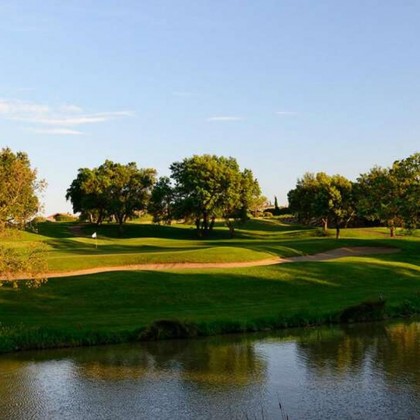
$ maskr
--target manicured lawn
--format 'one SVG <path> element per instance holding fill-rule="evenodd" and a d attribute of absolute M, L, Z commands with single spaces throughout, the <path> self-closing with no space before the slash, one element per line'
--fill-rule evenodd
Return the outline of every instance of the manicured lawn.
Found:
<path fill-rule="evenodd" d="M 375 300 L 381 296 L 392 305 L 397 305 L 407 299 L 411 299 L 416 291 L 420 293 L 420 267 L 412 264 L 392 262 L 379 258 L 355 257 L 321 263 L 314 262 L 242 269 L 220 269 L 189 271 L 140 272 L 117 272 L 50 280 L 47 284 L 38 289 L 23 289 L 2 288 L 0 292 L 1 318 L 5 324 L 23 323 L 27 325 L 60 328 L 83 328 L 107 331 L 134 329 L 145 325 L 156 319 L 178 319 L 196 322 L 227 322 L 233 319 L 244 322 L 281 316 L 284 320 L 307 316 L 311 320 L 322 319 L 363 300 Z"/>
<path fill-rule="evenodd" d="M 133 339 L 136 333 L 156 320 L 176 320 L 197 325 L 200 332 L 206 334 L 292 325 L 301 325 L 337 321 L 341 312 L 350 306 L 366 301 L 386 300 L 387 315 L 420 313 L 420 237 L 400 237 L 390 240 L 383 229 L 355 230 L 343 231 L 344 238 L 338 242 L 334 239 L 311 236 L 312 231 L 265 221 L 253 221 L 239 232 L 236 239 L 223 239 L 224 230 L 218 234 L 223 238 L 215 240 L 176 239 L 176 235 L 192 234 L 186 227 L 172 227 L 175 237 L 134 237 L 132 230 L 140 232 L 142 225 L 129 226 L 125 238 L 114 237 L 113 227 L 108 227 L 108 236 L 100 235 L 98 250 L 92 248 L 93 240 L 87 237 L 78 238 L 67 235 L 61 224 L 56 227 L 62 231 L 56 237 L 28 234 L 19 242 L 41 240 L 49 247 L 49 265 L 55 270 L 68 270 L 88 267 L 145 262 L 191 262 L 240 261 L 266 258 L 273 255 L 298 255 L 304 253 L 313 253 L 341 246 L 393 246 L 401 249 L 400 253 L 360 257 L 343 258 L 326 262 L 306 262 L 241 269 L 221 269 L 115 272 L 50 280 L 39 289 L 0 287 L 0 351 L 17 348 L 100 343 Z M 146 225 L 152 234 L 154 226 Z"/>
<path fill-rule="evenodd" d="M 184 225 L 158 226 L 150 224 L 130 223 L 126 225 L 122 236 L 120 236 L 116 225 L 104 225 L 98 228 L 93 226 L 83 226 L 80 230 L 75 223 L 55 223 L 47 222 L 39 224 L 39 234 L 25 233 L 6 242 L 13 246 L 25 246 L 31 242 L 39 242 L 45 244 L 49 268 L 53 272 L 108 266 L 148 263 L 161 263 L 190 262 L 194 263 L 255 261 L 277 256 L 292 256 L 317 253 L 341 246 L 371 245 L 376 246 L 396 246 L 411 240 L 390 240 L 386 229 L 379 228 L 343 230 L 342 239 L 337 242 L 333 237 L 325 238 L 316 236 L 316 230 L 285 224 L 275 218 L 265 220 L 252 220 L 239 227 L 235 239 L 229 239 L 227 229 L 219 225 L 211 239 L 197 239 L 193 227 Z M 97 240 L 91 238 L 93 231 L 99 235 Z"/>

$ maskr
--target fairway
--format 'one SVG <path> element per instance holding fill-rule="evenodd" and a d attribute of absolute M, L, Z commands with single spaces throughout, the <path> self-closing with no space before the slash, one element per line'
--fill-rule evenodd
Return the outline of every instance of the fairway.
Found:
<path fill-rule="evenodd" d="M 45 223 L 39 226 L 39 234 L 27 233 L 9 243 L 18 247 L 30 242 L 43 242 L 46 248 L 50 272 L 61 272 L 136 264 L 212 264 L 258 262 L 281 258 L 298 257 L 293 263 L 265 266 L 230 268 L 225 267 L 181 270 L 174 265 L 171 269 L 132 271 L 119 271 L 52 279 L 37 289 L 24 287 L 14 288 L 7 286 L 0 288 L 0 350 L 7 351 L 14 349 L 94 344 L 135 340 L 156 321 L 167 320 L 193 327 L 194 334 L 202 335 L 337 322 L 345 309 L 366 302 L 386 302 L 385 310 L 379 316 L 413 315 L 420 312 L 420 238 L 416 236 L 401 236 L 389 239 L 385 228 L 343 230 L 343 238 L 338 241 L 329 237 L 318 237 L 315 230 L 286 224 L 277 219 L 251 220 L 237 230 L 236 238 L 228 240 L 228 233 L 222 225 L 217 228 L 214 240 L 195 239 L 193 230 L 183 225 L 167 226 L 133 223 L 126 226 L 123 236 L 119 237 L 116 225 L 106 225 L 97 229 L 91 226 L 78 227 L 76 237 L 73 223 Z M 344 247 L 351 249 L 358 247 L 386 247 L 382 253 L 369 255 L 333 254 L 322 263 L 311 259 L 309 255 Z M 95 230 L 98 234 L 98 247 L 90 236 Z M 401 252 L 388 253 L 391 247 Z"/>

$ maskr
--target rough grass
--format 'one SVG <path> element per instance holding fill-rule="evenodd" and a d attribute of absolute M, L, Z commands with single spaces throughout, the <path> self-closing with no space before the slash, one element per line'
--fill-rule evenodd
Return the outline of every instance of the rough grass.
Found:
<path fill-rule="evenodd" d="M 343 230 L 343 240 L 310 236 L 312 231 L 271 221 L 253 221 L 242 228 L 236 239 L 207 240 L 166 238 L 133 237 L 132 232 L 125 238 L 99 235 L 105 249 L 92 249 L 92 239 L 72 237 L 68 232 L 69 224 L 50 224 L 42 235 L 27 234 L 18 242 L 41 240 L 49 246 L 49 264 L 57 269 L 64 270 L 120 263 L 195 261 L 207 262 L 222 261 L 240 261 L 276 255 L 295 255 L 318 252 L 341 246 L 395 246 L 403 251 L 395 254 L 343 258 L 326 262 L 307 262 L 241 269 L 212 269 L 188 271 L 159 271 L 117 272 L 50 280 L 39 289 L 0 287 L 0 351 L 11 351 L 17 349 L 97 344 L 134 340 L 155 335 L 159 337 L 171 336 L 178 331 L 185 335 L 192 330 L 196 336 L 238 331 L 252 331 L 270 328 L 319 324 L 344 320 L 355 307 L 360 320 L 370 316 L 362 311 L 367 302 L 385 302 L 381 316 L 399 316 L 420 313 L 420 239 L 416 237 L 400 237 L 390 240 L 383 229 L 365 229 Z M 189 227 L 168 228 L 184 231 L 191 235 Z M 161 332 L 162 326 L 170 326 L 171 330 Z M 137 232 L 141 225 L 134 225 L 133 229 Z M 86 226 L 88 236 L 91 228 Z"/>

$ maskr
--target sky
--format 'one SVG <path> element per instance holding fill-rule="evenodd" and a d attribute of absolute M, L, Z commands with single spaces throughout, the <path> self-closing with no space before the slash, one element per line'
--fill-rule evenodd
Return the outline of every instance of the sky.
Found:
<path fill-rule="evenodd" d="M 136 162 L 139 167 L 154 167 L 162 175 L 168 175 L 171 163 L 193 155 L 206 153 L 235 157 L 241 167 L 252 169 L 265 195 L 273 202 L 276 195 L 280 204 L 287 204 L 287 193 L 305 172 L 339 173 L 353 180 L 376 165 L 387 166 L 420 150 L 420 0 L 128 0 L 0 0 L 0 146 L 27 153 L 33 166 L 49 185 L 42 196 L 44 214 L 71 211 L 71 203 L 65 201 L 65 192 L 81 167 L 97 167 L 107 159 L 122 163 Z"/>

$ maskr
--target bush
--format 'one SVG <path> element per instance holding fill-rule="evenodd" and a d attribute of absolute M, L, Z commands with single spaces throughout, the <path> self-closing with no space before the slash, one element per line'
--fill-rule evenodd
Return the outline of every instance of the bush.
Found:
<path fill-rule="evenodd" d="M 347 308 L 342 311 L 339 317 L 340 322 L 346 323 L 351 322 L 370 321 L 379 320 L 383 319 L 385 315 L 385 300 L 381 298 L 378 300 L 366 301 L 356 305 Z"/>
<path fill-rule="evenodd" d="M 77 220 L 77 217 L 67 213 L 66 214 L 60 213 L 55 214 L 53 217 L 56 222 L 72 222 Z"/>
<path fill-rule="evenodd" d="M 164 339 L 187 338 L 196 337 L 198 334 L 198 330 L 196 326 L 192 324 L 187 323 L 177 320 L 157 320 L 141 332 L 137 337 L 141 340 L 159 340 Z"/>

